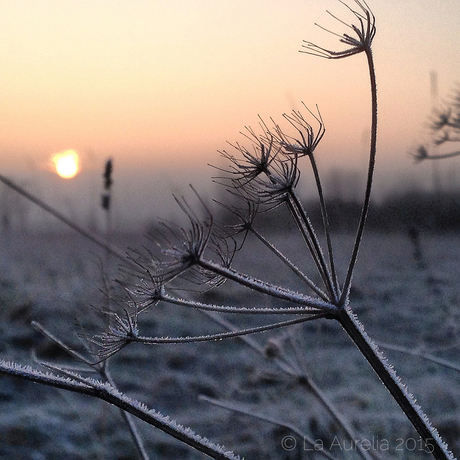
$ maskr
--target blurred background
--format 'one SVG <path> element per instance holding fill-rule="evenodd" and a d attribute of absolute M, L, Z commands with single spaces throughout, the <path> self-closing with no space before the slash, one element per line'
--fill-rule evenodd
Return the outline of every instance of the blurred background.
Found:
<path fill-rule="evenodd" d="M 332 18 L 326 10 L 342 18 L 351 17 L 345 6 L 334 0 L 248 1 L 177 0 L 133 1 L 84 0 L 52 1 L 27 0 L 15 2 L 0 0 L 1 59 L 0 92 L 0 172 L 81 224 L 97 228 L 105 163 L 110 157 L 113 161 L 112 226 L 121 229 L 144 225 L 158 215 L 169 217 L 173 204 L 171 193 L 184 193 L 191 182 L 201 191 L 211 190 L 214 171 L 206 164 L 223 165 L 217 151 L 228 148 L 227 141 L 236 142 L 245 126 L 257 127 L 259 117 L 280 121 L 283 113 L 302 108 L 302 101 L 314 111 L 317 103 L 326 126 L 326 135 L 316 153 L 328 197 L 359 201 L 366 172 L 369 137 L 370 100 L 365 58 L 357 56 L 341 61 L 329 61 L 300 53 L 303 38 L 328 47 L 339 48 L 337 38 L 315 26 L 315 22 L 340 33 L 347 32 L 345 26 Z M 460 74 L 459 1 L 374 0 L 369 4 L 377 18 L 377 34 L 374 44 L 379 100 L 379 121 L 378 156 L 374 200 L 409 192 L 458 191 L 460 162 L 456 159 L 416 164 L 408 153 L 429 139 L 429 116 L 433 107 L 449 98 Z M 44 213 L 1 185 L 0 211 L 14 225 L 36 229 L 55 224 Z M 77 176 L 68 179 L 57 176 L 55 155 L 70 149 L 77 153 L 79 160 Z M 314 193 L 306 181 L 304 194 Z"/>

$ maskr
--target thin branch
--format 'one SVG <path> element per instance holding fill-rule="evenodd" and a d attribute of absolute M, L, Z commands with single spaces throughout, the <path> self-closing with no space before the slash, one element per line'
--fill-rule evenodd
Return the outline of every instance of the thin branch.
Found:
<path fill-rule="evenodd" d="M 294 425 L 287 422 L 281 422 L 271 417 L 254 412 L 244 408 L 234 403 L 220 401 L 200 394 L 199 399 L 214 405 L 220 407 L 264 421 L 287 429 L 298 435 L 302 440 L 302 442 L 309 445 L 313 450 L 316 444 L 315 440 L 299 429 Z M 314 450 L 319 454 L 330 460 L 335 460 L 335 458 L 324 449 Z"/>
<path fill-rule="evenodd" d="M 239 337 L 245 335 L 249 335 L 289 326 L 325 317 L 327 313 L 321 313 L 309 316 L 280 322 L 272 323 L 271 324 L 233 331 L 199 336 L 175 337 L 155 337 L 139 336 L 132 339 L 132 342 L 141 343 L 147 345 L 167 344 L 176 343 L 191 343 L 211 341 L 220 340 L 230 338 Z"/>
<path fill-rule="evenodd" d="M 176 422 L 139 402 L 130 398 L 116 390 L 112 385 L 88 378 L 81 378 L 75 373 L 74 378 L 64 377 L 48 372 L 44 373 L 28 366 L 24 366 L 0 360 L 0 373 L 10 375 L 34 382 L 94 397 L 105 401 L 131 414 L 212 458 L 217 459 L 239 460 L 239 456 L 235 455 L 221 446 L 213 444 L 208 440 L 196 434 L 189 428 L 183 427 Z"/>
<path fill-rule="evenodd" d="M 0 181 L 10 188 L 23 196 L 59 220 L 84 237 L 104 249 L 109 253 L 121 260 L 125 262 L 127 261 L 126 254 L 122 253 L 116 248 L 110 245 L 101 237 L 83 228 L 53 208 L 37 197 L 33 195 L 4 176 L 0 174 Z"/>
<path fill-rule="evenodd" d="M 322 250 L 312 225 L 303 207 L 301 202 L 294 190 L 293 189 L 289 195 L 289 200 L 290 208 L 308 245 L 311 252 L 320 275 L 329 293 L 331 302 L 335 302 L 337 297 L 334 284 Z"/>
<path fill-rule="evenodd" d="M 164 302 L 205 311 L 212 311 L 222 313 L 247 314 L 272 314 L 276 315 L 280 314 L 284 315 L 289 314 L 298 314 L 307 315 L 312 314 L 314 315 L 324 313 L 322 310 L 309 307 L 248 307 L 218 305 L 200 302 L 171 296 L 165 293 L 163 293 L 161 298 Z"/>
<path fill-rule="evenodd" d="M 303 281 L 319 296 L 325 301 L 329 301 L 327 295 L 306 275 L 297 267 L 282 253 L 259 232 L 251 226 L 248 230 L 255 236 L 286 265 Z"/>
<path fill-rule="evenodd" d="M 309 156 L 315 179 L 320 202 L 321 213 L 322 215 L 323 225 L 328 251 L 330 268 L 334 290 L 337 296 L 339 292 L 339 287 L 337 277 L 334 260 L 329 220 L 326 204 L 324 196 L 320 177 L 315 158 L 313 153 Z"/>
<path fill-rule="evenodd" d="M 340 305 L 344 305 L 348 299 L 353 273 L 357 258 L 369 208 L 375 165 L 377 141 L 377 89 L 374 63 L 372 52 L 370 48 L 366 50 L 370 78 L 371 98 L 371 112 L 372 112 L 370 149 L 368 171 L 365 196 L 358 228 L 350 261 L 340 300 Z"/>
<path fill-rule="evenodd" d="M 200 259 L 197 263 L 203 268 L 225 277 L 251 289 L 277 298 L 305 306 L 309 306 L 315 308 L 328 312 L 334 312 L 338 311 L 338 307 L 328 302 L 310 296 L 277 286 L 238 272 L 230 268 L 224 267 L 209 260 Z"/>
<path fill-rule="evenodd" d="M 415 356 L 453 370 L 460 372 L 460 365 L 451 361 L 443 359 L 431 354 L 418 349 L 412 349 L 397 345 L 380 342 L 376 342 L 379 347 L 384 349 L 391 350 L 410 355 Z"/>

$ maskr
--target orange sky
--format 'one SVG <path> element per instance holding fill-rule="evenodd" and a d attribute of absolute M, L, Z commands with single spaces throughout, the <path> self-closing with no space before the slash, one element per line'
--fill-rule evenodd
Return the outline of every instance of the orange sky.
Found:
<path fill-rule="evenodd" d="M 0 0 L 1 61 L 0 86 L 0 169 L 9 173 L 20 172 L 30 176 L 46 167 L 52 153 L 72 148 L 80 152 L 82 171 L 112 156 L 119 170 L 158 170 L 166 165 L 195 164 L 200 168 L 217 158 L 216 150 L 224 148 L 227 140 L 235 141 L 244 125 L 257 125 L 257 115 L 278 119 L 282 113 L 301 106 L 301 100 L 311 107 L 319 105 L 327 130 L 320 154 L 322 163 L 346 167 L 365 166 L 369 111 L 368 79 L 363 56 L 332 62 L 299 53 L 303 38 L 321 44 L 336 43 L 335 39 L 315 26 L 316 21 L 342 33 L 344 28 L 323 12 L 327 9 L 344 18 L 347 10 L 336 0 L 158 0 L 152 1 L 62 0 Z M 430 109 L 430 70 L 438 73 L 440 95 L 445 97 L 460 77 L 460 36 L 458 25 L 460 18 L 460 1 L 454 0 L 368 0 L 377 18 L 377 34 L 374 48 L 379 90 L 379 164 L 384 172 L 413 166 L 406 152 L 418 142 Z"/>

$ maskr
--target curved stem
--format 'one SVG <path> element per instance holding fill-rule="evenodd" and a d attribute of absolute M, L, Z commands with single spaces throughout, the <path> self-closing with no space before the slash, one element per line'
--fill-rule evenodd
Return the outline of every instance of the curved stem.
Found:
<path fill-rule="evenodd" d="M 318 319 L 329 315 L 326 313 L 318 313 L 314 315 L 304 316 L 294 319 L 246 329 L 240 329 L 228 332 L 224 332 L 199 336 L 175 337 L 159 337 L 137 336 L 131 338 L 129 343 L 140 343 L 146 345 L 153 345 L 185 343 L 192 343 L 214 341 L 254 334 L 297 324 Z"/>
<path fill-rule="evenodd" d="M 369 47 L 365 53 L 367 57 L 370 77 L 371 97 L 371 107 L 372 113 L 371 130 L 370 151 L 368 171 L 366 188 L 364 201 L 355 241 L 340 301 L 339 305 L 344 305 L 349 293 L 353 272 L 356 262 L 361 241 L 367 216 L 369 207 L 373 178 L 375 165 L 377 138 L 377 91 L 375 70 L 372 51 Z"/>

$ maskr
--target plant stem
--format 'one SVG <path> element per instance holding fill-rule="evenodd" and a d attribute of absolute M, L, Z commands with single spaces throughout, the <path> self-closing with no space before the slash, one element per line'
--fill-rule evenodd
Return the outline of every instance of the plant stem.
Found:
<path fill-rule="evenodd" d="M 261 234 L 255 229 L 251 226 L 249 230 L 256 237 L 284 263 L 298 276 L 319 296 L 324 300 L 328 301 L 327 295 L 317 287 L 313 281 L 311 280 L 282 253 L 271 243 Z"/>
<path fill-rule="evenodd" d="M 309 445 L 309 450 L 315 450 L 315 445 L 316 441 L 305 433 L 292 424 L 287 422 L 283 422 L 279 420 L 266 415 L 254 412 L 245 408 L 240 405 L 231 402 L 214 399 L 204 395 L 200 395 L 199 399 L 217 406 L 257 419 L 282 427 L 296 434 L 303 439 L 304 445 Z M 319 449 L 316 453 L 325 457 L 330 460 L 335 460 L 337 459 L 324 449 Z"/>
<path fill-rule="evenodd" d="M 210 271 L 236 282 L 253 290 L 277 298 L 298 304 L 300 304 L 305 307 L 310 307 L 327 312 L 337 312 L 339 309 L 331 303 L 297 292 L 271 284 L 261 280 L 239 272 L 231 268 L 227 268 L 210 260 L 199 259 L 196 263 L 202 268 Z"/>
<path fill-rule="evenodd" d="M 236 460 L 237 458 L 233 453 L 213 444 L 204 438 L 202 438 L 168 418 L 134 400 L 132 400 L 115 389 L 109 383 L 105 384 L 96 380 L 88 379 L 84 379 L 74 380 L 70 378 L 57 376 L 51 373 L 44 373 L 33 369 L 27 366 L 13 365 L 0 359 L 0 373 L 4 373 L 34 382 L 94 397 L 105 401 L 133 415 L 151 425 L 156 427 L 182 442 L 215 459 L 231 459 Z"/>
<path fill-rule="evenodd" d="M 212 311 L 222 313 L 249 314 L 281 314 L 285 315 L 290 314 L 300 314 L 305 315 L 323 313 L 321 310 L 315 310 L 310 307 L 305 308 L 301 307 L 248 307 L 230 306 L 205 303 L 172 296 L 165 293 L 159 299 L 165 302 L 180 306 L 206 311 Z"/>
<path fill-rule="evenodd" d="M 335 300 L 335 291 L 327 265 L 317 237 L 313 229 L 313 227 L 303 207 L 301 202 L 294 191 L 290 191 L 288 203 L 289 207 L 303 235 L 311 254 L 313 257 L 319 273 L 332 300 Z"/>
<path fill-rule="evenodd" d="M 339 305 L 344 305 L 348 297 L 354 268 L 355 266 L 362 237 L 368 212 L 371 194 L 372 184 L 375 165 L 377 138 L 377 91 L 375 69 L 372 52 L 370 48 L 365 51 L 368 63 L 370 77 L 371 99 L 371 107 L 372 113 L 371 130 L 370 151 L 369 160 L 367 181 L 364 201 L 353 250 L 342 292 Z"/>
<path fill-rule="evenodd" d="M 310 153 L 309 157 L 314 175 L 319 198 L 324 230 L 325 235 L 327 244 L 330 266 L 332 281 L 336 295 L 338 295 L 339 289 L 335 267 L 334 259 L 333 255 L 332 244 L 330 236 L 330 231 L 329 220 L 323 191 L 320 177 L 317 165 L 313 153 Z"/>
<path fill-rule="evenodd" d="M 28 192 L 23 188 L 19 186 L 9 179 L 0 174 L 0 181 L 4 184 L 44 210 L 74 230 L 85 238 L 91 241 L 100 247 L 106 249 L 107 254 L 111 254 L 124 262 L 129 262 L 126 257 L 126 255 L 110 245 L 101 237 L 83 228 L 70 219 L 69 219 L 37 197 Z"/>
<path fill-rule="evenodd" d="M 401 346 L 387 343 L 379 342 L 376 344 L 381 348 L 415 356 L 427 361 L 432 362 L 441 366 L 460 372 L 460 365 L 454 362 L 435 356 L 431 354 L 418 349 L 411 349 Z"/>
<path fill-rule="evenodd" d="M 380 351 L 377 346 L 367 334 L 362 325 L 355 316 L 350 307 L 345 307 L 335 317 L 349 336 L 367 360 L 403 411 L 423 440 L 426 451 L 430 453 L 438 460 L 453 460 L 454 458 L 451 452 L 447 451 L 447 446 L 441 439 L 435 428 L 432 426 L 427 417 L 422 411 L 401 381 L 394 370 Z"/>
<path fill-rule="evenodd" d="M 289 326 L 308 321 L 312 321 L 321 318 L 326 317 L 327 313 L 318 313 L 314 315 L 304 316 L 298 318 L 261 326 L 254 327 L 246 329 L 240 329 L 233 331 L 197 336 L 175 337 L 160 337 L 138 336 L 135 337 L 130 340 L 131 343 L 140 343 L 146 345 L 173 344 L 182 343 L 195 343 L 221 340 L 229 338 L 240 337 L 244 335 L 251 335 L 258 333 Z M 129 343 L 125 343 L 125 346 Z"/>
<path fill-rule="evenodd" d="M 327 411 L 335 421 L 343 430 L 352 442 L 356 439 L 356 435 L 347 421 L 338 411 L 322 390 L 318 386 L 309 375 L 303 375 L 304 379 L 302 384 L 306 390 L 312 392 L 316 398 L 320 401 Z M 361 444 L 356 442 L 355 446 L 358 453 L 364 460 L 372 460 L 372 458 Z"/>

